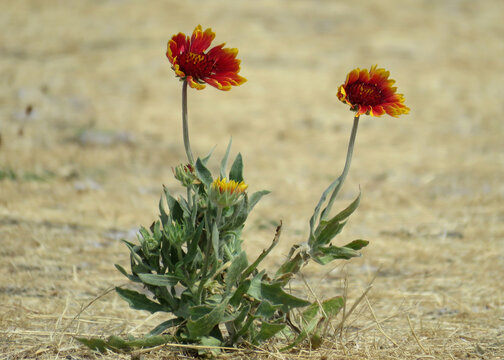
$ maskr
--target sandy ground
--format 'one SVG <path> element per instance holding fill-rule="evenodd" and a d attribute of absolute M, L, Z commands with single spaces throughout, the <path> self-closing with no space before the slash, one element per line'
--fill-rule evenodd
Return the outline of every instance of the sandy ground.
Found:
<path fill-rule="evenodd" d="M 73 321 L 74 315 L 103 291 L 126 282 L 112 264 L 128 265 L 128 252 L 119 239 L 134 239 L 138 225 L 148 226 L 156 217 L 162 183 L 176 193 L 178 189 L 170 168 L 184 161 L 180 114 L 180 86 L 164 54 L 167 40 L 178 31 L 190 33 L 198 23 L 217 32 L 216 42 L 238 48 L 246 84 L 227 93 L 210 88 L 189 92 L 189 112 L 192 144 L 195 154 L 204 155 L 215 145 L 214 169 L 231 135 L 235 152 L 243 153 L 246 179 L 252 191 L 268 189 L 273 192 L 258 205 L 245 230 L 246 248 L 251 259 L 270 242 L 279 219 L 284 220 L 282 241 L 266 265 L 272 269 L 279 264 L 292 244 L 306 240 L 308 219 L 322 191 L 342 169 L 353 114 L 334 96 L 349 70 L 376 64 L 389 70 L 412 113 L 399 119 L 362 117 L 352 169 L 336 206 L 342 208 L 362 190 L 362 203 L 338 240 L 341 244 L 359 237 L 372 241 L 362 258 L 326 267 L 308 266 L 303 274 L 320 298 L 341 294 L 347 276 L 349 304 L 355 302 L 375 277 L 373 287 L 351 317 L 343 337 L 327 336 L 323 349 L 312 353 L 307 347 L 287 356 L 357 359 L 504 359 L 504 144 L 503 140 L 504 56 L 504 2 L 499 0 L 337 1 L 266 0 L 246 1 L 12 1 L 2 0 L 0 16 L 0 298 L 0 358 L 78 359 L 95 357 L 73 340 L 73 335 L 143 334 L 164 318 L 132 310 L 112 292 L 95 301 Z M 145 358 L 171 358 L 172 351 L 165 348 Z M 275 356 L 258 352 L 247 356 L 264 359 Z M 300 285 L 308 298 L 312 294 Z"/>

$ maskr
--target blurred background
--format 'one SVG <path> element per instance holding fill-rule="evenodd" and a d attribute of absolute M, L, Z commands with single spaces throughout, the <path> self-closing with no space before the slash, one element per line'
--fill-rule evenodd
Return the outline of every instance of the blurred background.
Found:
<path fill-rule="evenodd" d="M 504 150 L 502 113 L 504 109 L 504 30 L 502 1 L 429 0 L 409 1 L 303 1 L 299 0 L 215 1 L 18 1 L 3 1 L 0 22 L 0 325 L 9 340 L 0 341 L 0 349 L 13 353 L 12 347 L 35 346 L 63 328 L 83 306 L 104 290 L 125 281 L 112 264 L 127 266 L 130 255 L 119 239 L 135 239 L 139 225 L 149 226 L 156 218 L 162 183 L 175 193 L 180 191 L 170 169 L 185 160 L 181 124 L 181 86 L 165 56 L 167 41 L 179 31 L 190 35 L 197 24 L 216 32 L 215 43 L 238 48 L 242 66 L 241 73 L 249 82 L 226 93 L 208 86 L 203 91 L 189 90 L 189 117 L 191 144 L 196 155 L 204 156 L 216 145 L 212 165 L 216 169 L 230 137 L 233 141 L 232 154 L 243 153 L 246 180 L 252 191 L 267 189 L 273 192 L 257 206 L 244 231 L 245 247 L 251 259 L 270 243 L 279 220 L 285 224 L 281 242 L 267 265 L 273 268 L 282 261 L 292 244 L 307 240 L 308 220 L 323 190 L 342 170 L 353 117 L 347 106 L 337 101 L 336 92 L 350 70 L 376 64 L 389 70 L 412 112 L 399 118 L 363 116 L 361 121 L 352 168 L 335 208 L 343 208 L 362 190 L 361 208 L 353 215 L 338 241 L 342 244 L 359 237 L 371 241 L 362 258 L 324 268 L 310 265 L 304 272 L 318 297 L 342 294 L 344 277 L 348 277 L 350 298 L 356 299 L 375 276 L 374 288 L 368 295 L 380 319 L 407 311 L 414 324 L 422 322 L 427 330 L 425 344 L 428 348 L 458 329 L 442 352 L 460 347 L 475 352 L 476 345 L 489 354 L 504 346 L 504 309 L 501 277 L 504 270 Z M 147 316 L 133 311 L 112 293 L 86 312 L 90 322 L 79 324 L 81 330 L 102 335 L 106 326 L 112 326 L 111 333 L 128 332 Z M 414 340 L 402 337 L 411 330 L 401 314 L 383 325 L 388 333 L 409 345 Z M 365 304 L 355 323 L 370 321 Z M 377 332 L 377 336 L 387 349 L 392 344 Z M 70 348 L 74 343 L 61 335 Z"/>

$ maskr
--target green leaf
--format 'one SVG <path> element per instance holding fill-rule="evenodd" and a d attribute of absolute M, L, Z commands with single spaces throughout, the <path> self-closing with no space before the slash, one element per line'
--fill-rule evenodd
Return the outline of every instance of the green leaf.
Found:
<path fill-rule="evenodd" d="M 289 273 L 294 274 L 298 272 L 304 262 L 304 261 L 300 253 L 298 253 L 295 257 L 286 262 L 280 266 L 275 275 L 276 277 L 280 277 L 281 276 Z"/>
<path fill-rule="evenodd" d="M 168 223 L 169 217 L 164 208 L 163 203 L 163 197 L 161 196 L 159 203 L 160 218 L 161 222 L 163 225 L 167 223 Z"/>
<path fill-rule="evenodd" d="M 340 183 L 340 179 L 338 178 L 330 184 L 328 188 L 324 191 L 319 201 L 314 210 L 314 212 L 311 218 L 309 223 L 310 225 L 310 238 L 309 242 L 311 243 L 312 237 L 314 236 L 315 226 L 321 207 L 325 201 L 330 192 L 332 192 Z"/>
<path fill-rule="evenodd" d="M 253 193 L 250 197 L 250 198 L 248 206 L 248 212 L 250 213 L 255 206 L 262 197 L 270 193 L 271 192 L 267 190 L 263 190 Z"/>
<path fill-rule="evenodd" d="M 345 303 L 345 299 L 341 296 L 337 296 L 323 301 L 322 306 L 326 315 L 327 315 L 328 319 L 330 319 L 336 316 L 343 307 Z"/>
<path fill-rule="evenodd" d="M 346 248 L 350 248 L 354 250 L 359 250 L 368 245 L 369 243 L 369 241 L 365 240 L 357 239 L 359 240 L 355 240 L 350 243 L 345 245 L 344 247 Z"/>
<path fill-rule="evenodd" d="M 181 279 L 178 277 L 173 275 L 167 274 L 161 275 L 157 274 L 139 273 L 138 276 L 141 280 L 143 282 L 150 285 L 161 286 L 169 286 L 167 287 L 175 286 Z"/>
<path fill-rule="evenodd" d="M 199 249 L 198 245 L 199 243 L 203 228 L 204 222 L 200 222 L 197 229 L 196 228 L 196 232 L 193 233 L 192 238 L 188 247 L 187 252 L 183 259 L 184 264 L 189 264 L 193 261 L 197 254 Z"/>
<path fill-rule="evenodd" d="M 214 258 L 219 258 L 219 249 L 220 245 L 219 236 L 219 231 L 216 223 L 214 221 L 212 231 L 212 236 L 211 241 L 212 239 L 212 244 L 214 252 Z"/>
<path fill-rule="evenodd" d="M 175 319 L 170 319 L 166 321 L 165 321 L 158 325 L 152 330 L 148 333 L 148 337 L 149 336 L 159 335 L 162 334 L 165 330 L 175 326 L 177 326 L 183 322 L 185 320 L 182 318 L 173 318 Z"/>
<path fill-rule="evenodd" d="M 274 305 L 282 304 L 282 311 L 289 312 L 292 308 L 308 306 L 310 302 L 287 293 L 282 289 L 281 284 L 270 284 L 262 282 L 261 285 L 261 292 L 262 298 L 268 300 Z"/>
<path fill-rule="evenodd" d="M 230 138 L 225 154 L 221 162 L 220 169 L 220 178 L 222 179 L 226 177 L 226 171 L 229 154 L 232 142 L 232 138 Z"/>
<path fill-rule="evenodd" d="M 277 333 L 285 328 L 286 324 L 284 323 L 274 323 L 262 322 L 261 327 L 259 332 L 252 341 L 253 343 L 257 345 L 271 338 L 277 334 Z"/>
<path fill-rule="evenodd" d="M 235 181 L 239 183 L 244 180 L 243 179 L 243 162 L 242 157 L 240 153 L 238 153 L 232 165 L 229 175 L 229 179 Z"/>
<path fill-rule="evenodd" d="M 313 254 L 313 258 L 318 264 L 325 265 L 330 262 L 337 259 L 345 259 L 347 260 L 353 257 L 358 257 L 362 255 L 359 252 L 350 248 L 344 247 L 337 247 L 332 245 L 328 247 L 321 247 Z"/>
<path fill-rule="evenodd" d="M 137 276 L 129 274 L 126 271 L 122 266 L 118 264 L 114 264 L 114 265 L 118 271 L 122 273 L 125 276 L 131 281 L 136 282 L 140 282 L 140 280 Z"/>
<path fill-rule="evenodd" d="M 206 165 L 212 154 L 215 149 L 215 146 L 214 146 L 207 155 L 203 158 L 201 160 L 204 165 Z"/>
<path fill-rule="evenodd" d="M 334 237 L 338 235 L 346 224 L 346 222 L 337 222 L 339 221 L 334 222 L 326 223 L 319 235 L 315 234 L 315 239 L 311 245 L 315 249 L 320 246 L 327 245 Z M 319 228 L 316 230 L 319 230 L 320 226 Z"/>
<path fill-rule="evenodd" d="M 255 313 L 256 316 L 265 319 L 269 319 L 273 316 L 275 312 L 281 308 L 282 306 L 281 304 L 273 305 L 270 301 L 266 300 L 262 300 Z"/>
<path fill-rule="evenodd" d="M 265 273 L 265 270 L 264 270 L 254 276 L 250 283 L 250 285 L 247 291 L 247 294 L 255 298 L 256 299 L 261 300 L 263 299 L 262 294 L 262 288 L 261 283 L 262 285 L 262 279 Z"/>
<path fill-rule="evenodd" d="M 221 322 L 225 312 L 228 302 L 229 298 L 225 298 L 223 302 L 214 307 L 210 312 L 204 315 L 197 319 L 189 319 L 187 322 L 187 328 L 189 332 L 189 336 L 194 340 L 201 337 L 209 334 L 215 326 Z"/>
<path fill-rule="evenodd" d="M 149 299 L 144 295 L 132 290 L 127 289 L 123 289 L 116 287 L 115 289 L 119 296 L 128 302 L 131 308 L 137 310 L 145 310 L 151 312 L 149 313 L 154 313 L 160 311 L 164 311 L 168 310 L 161 305 Z"/>
<path fill-rule="evenodd" d="M 235 284 L 240 277 L 243 271 L 247 268 L 248 264 L 247 256 L 244 250 L 239 255 L 234 258 L 232 263 L 228 270 L 225 278 L 226 288 L 226 292 L 229 292 Z"/>
<path fill-rule="evenodd" d="M 88 339 L 84 338 L 76 338 L 78 341 L 92 350 L 95 351 L 105 354 L 109 348 L 107 343 L 104 340 L 95 338 Z"/>
<path fill-rule="evenodd" d="M 213 180 L 212 177 L 211 173 L 206 167 L 200 159 L 198 158 L 195 165 L 195 169 L 197 177 L 208 187 L 210 186 Z"/>
<path fill-rule="evenodd" d="M 358 197 L 346 208 L 329 220 L 327 221 L 321 221 L 313 234 L 313 236 L 310 240 L 310 245 L 315 247 L 327 244 L 332 238 L 340 232 L 342 228 L 345 224 L 339 224 L 343 221 L 349 217 L 357 208 L 360 202 L 360 198 L 361 194 L 359 193 Z M 327 229 L 327 231 L 323 231 Z M 319 237 L 324 236 L 321 238 Z"/>

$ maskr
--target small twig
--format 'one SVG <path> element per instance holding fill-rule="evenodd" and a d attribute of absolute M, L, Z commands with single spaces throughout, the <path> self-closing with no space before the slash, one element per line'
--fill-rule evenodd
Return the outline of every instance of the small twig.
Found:
<path fill-rule="evenodd" d="M 112 291 L 117 287 L 113 286 L 106 290 L 102 293 L 92 300 L 78 312 L 70 322 L 61 332 L 61 333 L 65 333 L 66 331 L 81 314 L 82 313 L 95 302 Z M 123 287 L 126 283 L 123 284 L 118 287 Z"/>
<path fill-rule="evenodd" d="M 414 330 L 408 314 L 406 314 L 406 318 L 407 318 L 410 329 L 414 338 L 418 345 L 422 350 L 425 354 L 429 354 L 425 348 L 423 347 L 418 338 Z"/>
<path fill-rule="evenodd" d="M 368 296 L 364 296 L 365 299 L 369 309 L 376 323 L 376 325 L 378 329 L 382 334 L 384 336 L 397 347 L 399 347 L 399 345 L 389 336 L 385 333 L 378 320 L 370 303 L 367 297 Z"/>
<path fill-rule="evenodd" d="M 343 318 L 337 328 L 336 327 L 336 332 L 340 330 L 340 338 L 342 335 L 342 331 L 345 320 L 348 318 L 359 304 L 365 297 L 367 293 L 371 290 L 372 286 L 373 279 L 364 292 L 354 303 L 348 312 L 349 313 L 344 313 Z M 345 298 L 345 302 L 346 304 L 346 300 Z"/>

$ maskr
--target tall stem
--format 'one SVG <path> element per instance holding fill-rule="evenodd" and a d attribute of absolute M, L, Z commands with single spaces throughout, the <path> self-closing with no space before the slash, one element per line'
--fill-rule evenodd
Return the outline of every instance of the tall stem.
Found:
<path fill-rule="evenodd" d="M 342 173 L 338 179 L 338 184 L 333 192 L 326 208 L 322 213 L 320 219 L 321 221 L 326 220 L 328 216 L 335 198 L 346 178 L 349 171 L 352 158 L 355 141 L 356 136 L 358 128 L 359 118 L 358 114 L 354 119 L 352 130 L 349 142 L 345 164 L 344 169 Z"/>
<path fill-rule="evenodd" d="M 194 163 L 193 156 L 190 145 L 189 138 L 188 120 L 187 109 L 187 84 L 188 86 L 187 80 L 184 80 L 182 90 L 182 111 L 183 129 L 183 133 L 184 145 L 188 160 L 191 165 L 195 164 Z"/>

